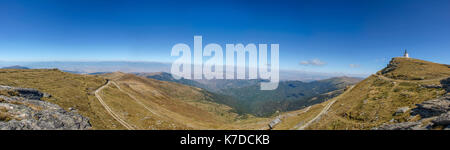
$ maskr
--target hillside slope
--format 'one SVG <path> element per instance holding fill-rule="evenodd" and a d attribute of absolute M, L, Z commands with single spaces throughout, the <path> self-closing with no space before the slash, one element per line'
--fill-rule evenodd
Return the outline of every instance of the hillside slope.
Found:
<path fill-rule="evenodd" d="M 258 118 L 251 115 L 238 115 L 229 107 L 225 105 L 217 103 L 212 100 L 222 99 L 219 95 L 197 88 L 171 82 L 160 81 L 136 76 L 131 74 L 117 73 L 113 73 L 98 75 L 87 75 L 73 74 L 54 69 L 0 69 L 0 85 L 4 85 L 23 88 L 33 88 L 51 95 L 40 98 L 44 103 L 48 102 L 60 106 L 64 111 L 76 113 L 88 119 L 93 129 L 262 129 L 266 128 L 270 118 Z M 2 110 L 1 119 L 8 120 L 15 117 L 10 116 Z M 6 112 L 14 112 L 19 110 L 8 110 Z M 30 110 L 35 110 L 33 106 Z"/>
<path fill-rule="evenodd" d="M 97 100 L 94 95 L 93 92 L 107 82 L 104 78 L 88 75 L 81 75 L 68 73 L 55 69 L 0 69 L 0 85 L 4 85 L 25 88 L 33 88 L 45 93 L 49 93 L 52 97 L 44 97 L 42 100 L 58 105 L 67 111 L 75 111 L 83 116 L 88 117 L 93 129 L 125 129 L 117 121 L 112 118 Z"/>
<path fill-rule="evenodd" d="M 196 87 L 204 89 L 213 92 L 219 92 L 222 90 L 232 88 L 239 88 L 246 87 L 254 85 L 259 85 L 260 82 L 266 80 L 260 80 L 254 79 L 250 80 L 244 79 L 216 79 L 206 80 L 208 79 L 197 80 L 183 79 L 185 78 L 178 79 L 178 80 L 172 77 L 172 74 L 164 72 L 156 72 L 154 73 L 136 73 L 136 75 L 158 80 L 163 81 L 167 81 L 174 82 L 182 84 Z"/>
<path fill-rule="evenodd" d="M 83 130 L 92 128 L 89 122 L 89 119 L 71 111 L 66 111 L 57 105 L 40 100 L 44 97 L 52 97 L 49 94 L 38 91 L 34 89 L 5 86 L 0 86 L 0 130 L 57 130 L 55 129 L 64 130 Z"/>
<path fill-rule="evenodd" d="M 294 81 L 281 81 L 277 89 L 270 91 L 261 91 L 259 84 L 245 87 L 224 89 L 218 93 L 230 96 L 238 100 L 240 106 L 243 106 L 244 112 L 251 113 L 260 116 L 268 116 L 278 111 L 280 112 L 296 110 L 326 101 L 342 93 L 344 89 L 348 86 L 358 83 L 360 80 L 359 78 L 343 77 L 337 77 L 328 79 L 310 82 Z"/>
<path fill-rule="evenodd" d="M 327 109 L 318 119 L 303 129 L 372 129 L 383 125 L 423 120 L 424 116 L 411 114 L 411 111 L 416 108 L 425 101 L 438 98 L 448 93 L 442 86 L 443 81 L 450 77 L 450 70 L 449 65 L 435 63 L 409 58 L 393 58 L 389 65 L 378 73 L 367 78 L 356 85 L 348 91 L 332 100 L 313 106 L 310 111 L 304 113 L 300 116 L 293 116 L 285 120 L 297 120 L 294 122 L 287 121 L 281 124 L 278 129 L 297 129 L 319 114 L 321 110 Z M 326 109 L 326 103 L 336 101 Z"/>
<path fill-rule="evenodd" d="M 237 113 L 242 114 L 249 113 L 258 116 L 271 116 L 277 111 L 281 112 L 295 110 L 315 104 L 323 102 L 342 93 L 347 86 L 355 84 L 361 80 L 360 78 L 346 77 L 337 77 L 328 79 L 309 82 L 295 81 L 282 81 L 276 90 L 270 91 L 260 91 L 260 83 L 265 80 L 197 80 L 181 79 L 177 80 L 173 78 L 171 74 L 163 72 L 156 73 L 136 73 L 136 75 L 158 80 L 178 83 L 204 89 L 211 92 L 217 96 L 213 101 L 231 106 Z"/>
<path fill-rule="evenodd" d="M 103 76 L 110 80 L 112 84 L 110 84 L 101 91 L 101 96 L 109 107 L 122 119 L 129 124 L 135 129 L 245 129 L 259 129 L 266 126 L 268 118 L 258 118 L 250 116 L 244 118 L 233 112 L 231 108 L 225 105 L 214 102 L 215 95 L 202 89 L 175 83 L 145 78 L 130 74 L 118 73 L 104 74 Z"/>

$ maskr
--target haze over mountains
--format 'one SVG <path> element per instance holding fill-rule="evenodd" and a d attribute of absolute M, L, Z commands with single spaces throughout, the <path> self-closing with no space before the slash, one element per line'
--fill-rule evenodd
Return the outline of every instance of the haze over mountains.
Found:
<path fill-rule="evenodd" d="M 260 80 L 214 80 L 210 81 L 182 80 L 173 80 L 168 73 L 141 73 L 131 74 L 118 72 L 112 73 L 101 73 L 94 75 L 69 73 L 54 69 L 11 69 L 0 69 L 0 83 L 4 88 L 0 89 L 0 129 L 154 129 L 446 129 L 450 129 L 449 98 L 450 66 L 411 58 L 394 58 L 385 68 L 363 80 L 347 77 L 340 77 L 310 82 L 294 81 L 282 81 L 276 91 L 262 92 L 256 88 Z M 36 91 L 37 96 L 28 97 L 20 94 L 24 87 L 28 91 Z M 36 114 L 44 114 L 44 118 L 28 117 Z M 76 120 L 66 120 L 66 116 Z"/>
<path fill-rule="evenodd" d="M 343 77 L 337 77 L 328 79 L 309 82 L 295 81 L 281 81 L 277 89 L 266 91 L 261 91 L 259 86 L 261 82 L 268 82 L 263 80 L 227 80 L 223 79 L 205 80 L 193 80 L 183 79 L 177 80 L 173 78 L 171 74 L 163 72 L 158 73 L 137 73 L 137 75 L 153 79 L 179 83 L 205 89 L 205 90 L 230 97 L 221 100 L 222 103 L 229 105 L 236 109 L 240 113 L 250 113 L 259 116 L 264 116 L 271 115 L 277 111 L 281 112 L 285 111 L 294 110 L 312 105 L 313 104 L 319 103 L 340 94 L 347 86 L 355 84 L 363 79 L 359 78 Z"/>
<path fill-rule="evenodd" d="M 0 67 L 21 66 L 33 69 L 50 69 L 57 68 L 64 71 L 73 73 L 82 74 L 96 74 L 101 73 L 116 72 L 118 71 L 128 73 L 147 73 L 166 72 L 170 72 L 171 64 L 172 63 L 153 62 L 135 61 L 137 62 L 129 61 L 53 61 L 31 62 L 11 62 L 5 61 L 0 63 Z M 359 77 L 363 78 L 369 75 L 363 74 L 356 74 L 334 73 L 309 72 L 305 71 L 289 70 L 280 70 L 280 80 L 287 80 L 310 81 L 319 80 L 343 76 Z"/>

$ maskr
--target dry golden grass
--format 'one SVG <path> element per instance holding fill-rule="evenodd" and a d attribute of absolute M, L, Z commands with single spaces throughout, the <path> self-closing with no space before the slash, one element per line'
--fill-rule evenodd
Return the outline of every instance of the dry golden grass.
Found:
<path fill-rule="evenodd" d="M 450 76 L 450 72 L 449 65 L 430 62 L 422 60 L 410 58 L 405 58 L 399 57 L 397 58 L 393 58 L 390 63 L 395 65 L 397 68 L 394 70 L 384 74 L 384 76 L 394 79 L 411 80 L 426 80 L 439 78 L 444 77 L 448 77 Z"/>
<path fill-rule="evenodd" d="M 340 96 L 338 100 L 332 105 L 328 112 L 317 121 L 305 129 L 322 129 L 331 130 L 342 129 L 346 130 L 357 129 L 370 129 L 393 120 L 400 122 L 416 120 L 421 119 L 416 117 L 410 117 L 409 112 L 399 115 L 394 115 L 395 111 L 401 107 L 416 108 L 415 104 L 441 96 L 446 92 L 443 89 L 425 88 L 421 85 L 440 84 L 438 79 L 446 78 L 450 76 L 450 70 L 447 65 L 433 63 L 415 59 L 400 58 L 396 58 L 392 61 L 398 65 L 396 69 L 385 74 L 387 78 L 377 75 L 373 75 L 360 82 L 350 91 Z M 279 128 L 286 129 L 293 126 L 297 122 L 305 122 L 309 120 L 305 115 L 318 114 L 311 111 L 311 113 L 306 113 L 292 119 L 297 121 L 289 121 L 285 122 L 286 126 L 280 124 Z M 424 80 L 416 80 L 420 78 Z"/>
<path fill-rule="evenodd" d="M 312 119 L 321 112 L 321 111 L 330 101 L 330 100 L 322 103 L 311 106 L 309 109 L 305 108 L 303 109 L 284 113 L 281 118 L 282 118 L 282 122 L 276 126 L 275 126 L 274 130 L 294 130 L 298 128 L 307 122 Z"/>
<path fill-rule="evenodd" d="M 7 109 L 5 107 L 1 107 L 0 105 L 0 121 L 8 121 L 12 119 L 12 118 L 11 114 L 9 114 Z"/>
<path fill-rule="evenodd" d="M 94 129 L 121 129 L 121 126 L 113 126 L 114 124 L 118 124 L 106 111 L 96 99 L 92 93 L 99 87 L 103 85 L 107 81 L 103 78 L 89 75 L 81 75 L 62 72 L 56 69 L 31 69 L 27 70 L 23 69 L 0 69 L 0 85 L 4 85 L 27 88 L 33 88 L 52 95 L 50 98 L 43 98 L 43 100 L 56 104 L 67 110 L 71 107 L 74 108 L 82 115 L 90 118 L 90 121 Z"/>
<path fill-rule="evenodd" d="M 230 107 L 213 102 L 209 93 L 201 89 L 175 83 L 150 79 L 129 74 L 117 73 L 103 75 L 108 78 L 118 85 L 120 89 L 114 84 L 109 85 L 102 93 L 103 98 L 109 107 L 110 107 L 124 119 L 128 123 L 132 124 L 138 129 L 260 129 L 267 125 L 269 118 L 258 118 L 251 116 L 244 117 L 232 112 Z"/>
<path fill-rule="evenodd" d="M 249 115 L 244 117 L 232 112 L 230 107 L 213 102 L 211 94 L 201 89 L 174 83 L 155 80 L 139 77 L 130 74 L 118 73 L 107 74 L 102 76 L 86 75 L 81 75 L 62 72 L 56 69 L 32 69 L 28 70 L 6 69 L 0 69 L 0 85 L 4 85 L 27 88 L 33 88 L 52 95 L 50 98 L 43 98 L 43 100 L 59 105 L 65 109 L 74 108 L 83 116 L 89 117 L 94 129 L 126 129 L 122 125 L 111 116 L 100 103 L 94 95 L 95 90 L 107 83 L 106 77 L 119 85 L 120 89 L 113 84 L 108 85 L 100 93 L 100 95 L 108 106 L 124 120 L 137 129 L 260 129 L 267 126 L 271 118 L 259 118 Z M 4 90 L 1 94 L 10 96 L 15 94 Z M 3 119 L 7 119 L 6 113 L 2 113 Z"/>

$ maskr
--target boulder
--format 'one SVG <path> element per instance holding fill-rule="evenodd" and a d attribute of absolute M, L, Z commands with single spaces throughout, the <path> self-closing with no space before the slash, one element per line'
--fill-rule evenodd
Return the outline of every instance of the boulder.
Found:
<path fill-rule="evenodd" d="M 443 86 L 441 85 L 437 85 L 434 84 L 430 85 L 422 85 L 422 87 L 427 88 L 443 88 Z"/>
<path fill-rule="evenodd" d="M 395 115 L 400 115 L 405 113 L 411 108 L 407 107 L 402 107 L 398 108 L 394 114 Z"/>
<path fill-rule="evenodd" d="M 424 103 L 419 104 L 415 105 L 417 106 L 417 108 L 413 109 L 411 114 L 414 115 L 415 115 L 419 114 L 422 118 L 426 118 L 434 116 L 437 116 L 447 112 L 450 110 L 450 100 L 446 99 L 446 96 L 435 99 L 422 102 Z"/>
<path fill-rule="evenodd" d="M 437 119 L 432 120 L 433 125 L 445 126 L 449 126 L 450 124 L 450 112 L 446 112 L 448 113 L 443 114 L 436 118 Z"/>
<path fill-rule="evenodd" d="M 0 105 L 3 111 L 2 113 L 8 115 L 10 119 L 6 120 L 0 120 L 0 130 L 77 130 L 90 129 L 91 125 L 88 118 L 74 112 L 70 112 L 66 111 L 62 108 L 55 104 L 40 100 L 44 95 L 44 94 L 34 89 L 16 88 L 14 87 L 0 86 L 0 90 L 13 90 L 18 92 L 20 94 L 17 96 L 10 96 L 0 95 L 0 100 L 1 98 Z"/>
<path fill-rule="evenodd" d="M 376 130 L 416 130 L 420 129 L 421 123 L 419 122 L 402 122 L 404 123 L 389 124 L 383 125 L 377 128 L 373 128 Z"/>
<path fill-rule="evenodd" d="M 273 129 L 275 126 L 281 122 L 280 116 L 277 117 L 268 124 L 269 128 L 269 129 Z"/>

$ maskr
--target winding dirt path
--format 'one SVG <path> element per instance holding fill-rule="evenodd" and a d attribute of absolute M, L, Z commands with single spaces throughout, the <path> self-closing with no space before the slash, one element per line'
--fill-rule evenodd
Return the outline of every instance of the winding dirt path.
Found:
<path fill-rule="evenodd" d="M 303 130 L 311 124 L 321 118 L 322 115 L 326 114 L 332 105 L 339 99 L 340 99 L 341 95 L 343 95 L 349 91 L 355 86 L 353 85 L 347 90 L 343 93 L 339 95 L 339 96 L 335 98 L 323 108 L 321 112 L 312 119 L 302 126 L 299 127 L 298 130 Z M 373 75 L 381 79 L 389 81 L 404 82 L 416 82 L 414 83 L 420 82 L 439 81 L 448 78 L 448 77 L 434 79 L 422 80 L 402 80 L 389 78 L 382 75 L 375 74 Z"/>
<path fill-rule="evenodd" d="M 112 110 L 103 100 L 99 94 L 100 91 L 101 93 L 101 89 L 102 90 L 111 83 L 109 80 L 108 80 L 106 84 L 99 88 L 95 91 L 95 95 L 98 100 L 111 116 L 116 120 L 122 125 L 129 130 L 134 130 L 134 128 L 129 124 L 120 118 L 119 115 L 118 115 L 114 112 Z"/>
<path fill-rule="evenodd" d="M 311 124 L 321 118 L 322 115 L 326 114 L 332 105 L 339 99 L 340 99 L 340 97 L 353 89 L 354 85 L 352 86 L 343 93 L 339 95 L 339 96 L 335 98 L 325 106 L 319 114 L 318 114 L 312 119 L 303 125 L 296 129 L 299 130 L 303 130 Z"/>

